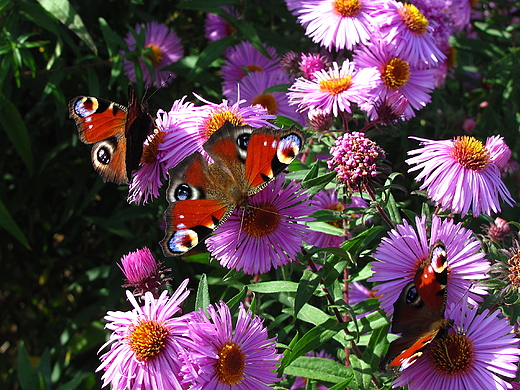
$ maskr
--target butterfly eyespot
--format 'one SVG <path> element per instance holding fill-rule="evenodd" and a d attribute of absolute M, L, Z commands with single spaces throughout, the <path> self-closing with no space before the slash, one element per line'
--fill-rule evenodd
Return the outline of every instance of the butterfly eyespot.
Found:
<path fill-rule="evenodd" d="M 108 165 L 109 164 L 111 159 L 111 155 L 110 151 L 108 147 L 103 146 L 98 149 L 96 154 L 97 160 L 100 163 L 104 165 Z"/>
<path fill-rule="evenodd" d="M 248 145 L 251 134 L 243 134 L 238 137 L 237 138 L 236 142 L 239 148 L 243 150 L 247 150 Z"/>
<path fill-rule="evenodd" d="M 411 303 L 417 300 L 418 296 L 418 292 L 416 287 L 414 286 L 412 286 L 408 291 L 406 295 L 406 301 L 407 303 Z"/>
<path fill-rule="evenodd" d="M 301 138 L 294 134 L 291 134 L 281 139 L 278 145 L 277 150 L 277 156 L 280 162 L 287 165 L 291 163 L 294 160 L 301 149 L 302 145 L 302 141 Z"/>
<path fill-rule="evenodd" d="M 175 190 L 174 196 L 177 201 L 181 201 L 190 199 L 192 196 L 192 191 L 188 184 L 183 183 L 178 186 Z"/>

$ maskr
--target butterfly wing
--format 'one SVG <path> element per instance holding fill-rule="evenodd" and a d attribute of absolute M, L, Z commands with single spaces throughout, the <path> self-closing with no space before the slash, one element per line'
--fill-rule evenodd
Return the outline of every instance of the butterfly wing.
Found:
<path fill-rule="evenodd" d="M 184 159 L 175 167 L 169 170 L 169 186 L 167 192 L 167 198 L 170 203 L 165 213 L 166 225 L 165 237 L 160 243 L 165 256 L 178 256 L 185 253 L 204 240 L 208 235 L 228 218 L 235 206 L 231 203 L 221 188 L 222 181 L 231 180 L 214 164 L 209 164 L 199 152 L 195 152 Z"/>
<path fill-rule="evenodd" d="M 130 84 L 128 90 L 128 112 L 125 125 L 126 149 L 126 171 L 128 183 L 131 179 L 132 172 L 138 168 L 143 152 L 143 145 L 149 134 L 153 133 L 154 125 L 153 119 L 149 113 L 146 105 L 139 102 L 134 89 Z"/>
<path fill-rule="evenodd" d="M 394 306 L 394 312 L 391 329 L 392 333 L 401 333 L 401 337 L 392 342 L 387 353 L 380 366 L 381 369 L 391 368 L 402 370 L 410 366 L 423 352 L 427 345 L 437 337 L 444 333 L 452 321 L 444 318 L 444 314 L 446 298 L 446 289 L 448 269 L 446 259 L 446 250 L 444 244 L 438 240 L 432 247 L 428 257 L 419 268 L 415 274 L 414 281 L 405 286 Z"/>
<path fill-rule="evenodd" d="M 127 113 L 126 107 L 110 101 L 87 96 L 79 96 L 69 101 L 69 117 L 75 120 L 77 126 L 79 139 L 86 144 L 94 144 L 91 153 L 91 160 L 94 168 L 102 177 L 105 182 L 114 182 L 119 184 L 128 183 L 128 178 L 126 172 L 126 149 L 125 128 Z"/>
<path fill-rule="evenodd" d="M 296 157 L 303 147 L 305 140 L 305 134 L 294 126 L 287 130 L 277 130 L 266 127 L 258 128 L 253 128 L 249 126 L 234 126 L 228 122 L 211 136 L 204 146 L 207 153 L 233 177 L 240 187 L 245 196 L 255 195 L 288 166 Z"/>

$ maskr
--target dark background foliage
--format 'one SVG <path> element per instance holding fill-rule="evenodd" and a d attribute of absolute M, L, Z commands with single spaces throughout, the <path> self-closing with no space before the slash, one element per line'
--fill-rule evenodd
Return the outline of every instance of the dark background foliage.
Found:
<path fill-rule="evenodd" d="M 196 288 L 197 276 L 204 272 L 209 275 L 212 301 L 236 295 L 250 278 L 236 276 L 223 282 L 225 272 L 203 255 L 190 262 L 163 258 L 157 243 L 163 236 L 159 221 L 166 205 L 164 196 L 146 207 L 126 204 L 127 187 L 103 183 L 90 164 L 90 148 L 79 142 L 73 121 L 68 118 L 67 102 L 75 96 L 87 94 L 125 103 L 128 81 L 121 71 L 121 39 L 138 23 L 154 20 L 168 25 L 182 40 L 186 57 L 170 69 L 178 75 L 167 88 L 145 90 L 152 112 L 160 108 L 168 110 L 174 100 L 186 95 L 193 101 L 192 91 L 218 103 L 221 98 L 219 70 L 223 62 L 220 55 L 224 47 L 246 39 L 275 47 L 280 55 L 290 50 L 305 50 L 313 46 L 282 1 L 121 1 L 117 0 L 67 1 L 1 0 L 0 5 L 0 110 L 0 265 L 0 387 L 5 388 L 58 388 L 100 388 L 100 375 L 93 372 L 99 363 L 97 351 L 107 337 L 102 318 L 107 310 L 128 310 L 121 287 L 122 275 L 115 263 L 123 254 L 146 246 L 173 271 L 175 287 L 183 278 L 190 277 L 192 288 Z M 445 86 L 435 91 L 432 103 L 413 120 L 394 129 L 380 128 L 376 140 L 388 152 L 394 171 L 405 174 L 397 180 L 405 188 L 416 189 L 404 163 L 407 151 L 418 146 L 406 136 L 412 135 L 443 139 L 463 134 L 462 122 L 469 117 L 478 121 L 473 135 L 481 139 L 499 133 L 504 136 L 516 160 L 520 147 L 518 134 L 520 93 L 519 89 L 518 2 L 501 0 L 491 5 L 484 1 L 478 8 L 487 17 L 474 25 L 471 36 L 458 36 L 454 42 L 459 60 Z M 217 7 L 224 4 L 235 4 L 244 16 L 234 37 L 218 44 L 209 45 L 204 37 L 205 12 L 219 12 Z M 395 191 L 394 195 L 416 213 L 420 212 L 424 198 Z M 281 309 L 276 302 L 263 303 L 264 317 L 274 319 Z M 282 321 L 275 324 L 279 336 L 293 332 L 295 325 Z M 515 174 L 505 177 L 513 196 L 519 198 L 519 189 Z M 37 376 L 23 364 L 28 357 L 47 382 L 38 384 Z M 504 219 L 518 221 L 518 210 L 505 206 Z M 279 269 L 270 276 L 274 281 L 288 276 Z M 135 86 L 142 97 L 146 86 L 137 82 Z M 478 228 L 483 219 L 473 224 Z"/>

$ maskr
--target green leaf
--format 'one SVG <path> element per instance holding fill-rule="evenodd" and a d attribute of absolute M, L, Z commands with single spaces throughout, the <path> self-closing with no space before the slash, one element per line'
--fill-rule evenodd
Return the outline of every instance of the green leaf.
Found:
<path fill-rule="evenodd" d="M 295 298 L 294 309 L 294 314 L 296 317 L 302 307 L 306 304 L 313 295 L 320 282 L 320 275 L 314 273 L 308 270 L 305 270 L 298 284 L 297 293 Z"/>
<path fill-rule="evenodd" d="M 202 274 L 200 280 L 196 295 L 195 306 L 195 310 L 205 309 L 211 304 L 208 285 L 207 278 L 206 274 Z"/>
<path fill-rule="evenodd" d="M 247 287 L 250 291 L 260 293 L 269 293 L 290 292 L 297 292 L 298 287 L 298 283 L 293 282 L 289 281 L 274 281 L 272 282 L 264 282 L 247 285 Z"/>
<path fill-rule="evenodd" d="M 278 84 L 270 87 L 269 87 L 263 91 L 264 94 L 273 93 L 286 93 L 288 92 L 288 88 L 293 84 Z"/>
<path fill-rule="evenodd" d="M 6 132 L 9 139 L 12 143 L 25 164 L 31 177 L 33 173 L 33 159 L 28 131 L 22 118 L 18 110 L 11 101 L 7 99 L 4 95 L 0 94 L 0 125 Z"/>
<path fill-rule="evenodd" d="M 88 32 L 81 18 L 77 13 L 68 0 L 37 0 L 40 5 L 47 11 L 76 34 L 92 51 L 96 56 L 98 53 L 94 41 Z"/>
<path fill-rule="evenodd" d="M 18 240 L 25 248 L 30 249 L 31 248 L 25 236 L 22 231 L 11 216 L 8 210 L 2 201 L 0 199 L 0 226 L 6 230 Z"/>
<path fill-rule="evenodd" d="M 297 358 L 308 352 L 319 348 L 323 344 L 335 336 L 338 332 L 342 332 L 347 327 L 348 323 L 339 323 L 334 319 L 331 318 L 325 322 L 316 326 L 307 332 L 297 341 L 290 351 L 287 351 L 286 355 L 282 358 L 280 367 L 283 368 L 289 366 Z"/>
<path fill-rule="evenodd" d="M 18 357 L 17 361 L 18 367 L 18 378 L 20 382 L 21 386 L 23 390 L 40 390 L 39 382 L 38 373 L 32 365 L 28 354 L 23 341 L 22 341 L 18 348 Z"/>
<path fill-rule="evenodd" d="M 284 374 L 302 377 L 316 380 L 326 382 L 336 383 L 345 381 L 353 378 L 352 369 L 347 367 L 340 363 L 331 359 L 305 356 L 301 356 L 292 362 L 289 366 L 284 369 Z"/>

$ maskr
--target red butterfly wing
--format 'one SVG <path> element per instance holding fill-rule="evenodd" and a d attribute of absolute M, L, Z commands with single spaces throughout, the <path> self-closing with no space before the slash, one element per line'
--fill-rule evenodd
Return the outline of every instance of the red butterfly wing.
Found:
<path fill-rule="evenodd" d="M 444 244 L 439 240 L 432 247 L 428 257 L 419 268 L 415 274 L 414 281 L 405 286 L 394 306 L 394 313 L 392 321 L 392 333 L 401 333 L 401 337 L 392 342 L 387 353 L 380 366 L 383 369 L 390 367 L 404 369 L 413 363 L 423 352 L 426 346 L 449 327 L 452 321 L 444 318 L 444 314 L 446 295 L 447 273 L 446 250 Z"/>
<path fill-rule="evenodd" d="M 234 209 L 234 205 L 230 203 L 216 181 L 221 178 L 213 175 L 216 166 L 212 164 L 213 169 L 199 152 L 195 152 L 184 159 L 175 168 L 169 169 L 169 186 L 167 192 L 167 198 L 170 204 L 165 212 L 166 224 L 165 238 L 160 243 L 165 256 L 177 256 L 185 253 L 201 242 L 217 227 L 226 220 Z"/>
<path fill-rule="evenodd" d="M 124 185 L 130 181 L 132 171 L 137 169 L 142 154 L 143 144 L 147 136 L 153 129 L 153 120 L 149 114 L 146 107 L 138 103 L 134 89 L 129 85 L 129 108 L 108 100 L 85 96 L 79 96 L 69 101 L 69 115 L 76 123 L 80 140 L 87 144 L 94 144 L 91 154 L 92 163 L 95 169 L 102 177 L 105 182 L 113 182 Z"/>

